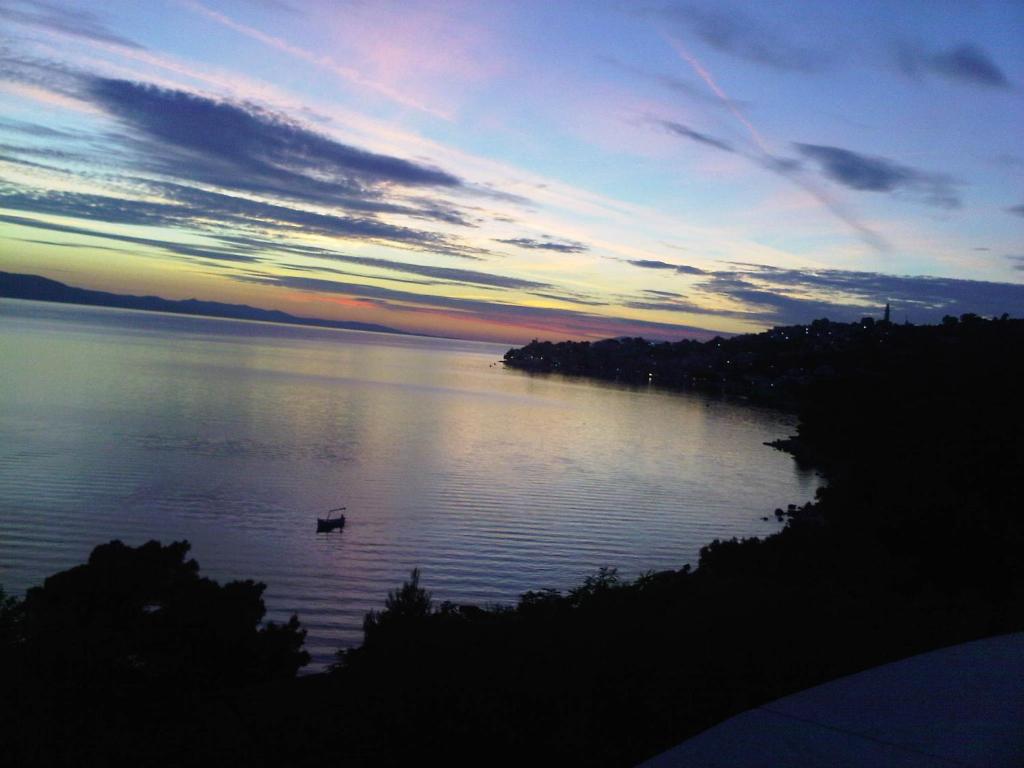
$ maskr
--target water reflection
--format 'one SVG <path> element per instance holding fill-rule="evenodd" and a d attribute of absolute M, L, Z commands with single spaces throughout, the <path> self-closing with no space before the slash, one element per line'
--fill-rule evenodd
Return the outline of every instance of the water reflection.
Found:
<path fill-rule="evenodd" d="M 4 586 L 17 592 L 54 570 L 82 561 L 94 544 L 116 537 L 132 543 L 188 537 L 205 572 L 218 578 L 253 577 L 268 582 L 267 597 L 276 619 L 296 610 L 310 629 L 309 649 L 322 661 L 339 643 L 357 642 L 362 614 L 417 565 L 437 598 L 474 602 L 510 601 L 527 588 L 571 586 L 601 565 L 617 565 L 625 576 L 693 561 L 700 546 L 717 536 L 765 534 L 778 526 L 760 519 L 778 506 L 810 499 L 818 481 L 762 442 L 790 433 L 792 417 L 702 397 L 527 375 L 490 366 L 505 349 L 491 345 L 0 300 L 0 553 Z M 349 507 L 345 533 L 316 536 L 315 515 L 342 503 Z"/>

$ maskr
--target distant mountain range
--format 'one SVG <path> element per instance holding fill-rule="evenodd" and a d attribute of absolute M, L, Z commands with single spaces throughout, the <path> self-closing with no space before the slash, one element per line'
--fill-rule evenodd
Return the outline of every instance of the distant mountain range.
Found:
<path fill-rule="evenodd" d="M 249 306 L 191 299 L 173 300 L 155 296 L 132 296 L 78 288 L 36 275 L 0 272 L 0 297 L 171 313 L 332 328 L 402 334 L 407 332 L 386 326 L 361 322 L 339 321 L 295 316 L 278 310 L 267 310 Z"/>

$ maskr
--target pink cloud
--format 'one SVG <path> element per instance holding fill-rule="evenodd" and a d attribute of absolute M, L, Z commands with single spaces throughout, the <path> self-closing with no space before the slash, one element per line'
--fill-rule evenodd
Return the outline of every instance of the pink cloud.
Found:
<path fill-rule="evenodd" d="M 400 104 L 447 119 L 451 119 L 451 115 L 424 103 L 407 92 L 365 76 L 357 68 L 340 64 L 329 55 L 315 53 L 301 46 L 293 44 L 281 37 L 270 34 L 240 22 L 220 12 L 213 10 L 194 0 L 186 0 L 186 5 L 196 12 L 219 24 L 287 55 L 329 72 L 343 80 L 374 92 Z"/>
<path fill-rule="evenodd" d="M 339 56 L 367 78 L 398 93 L 412 94 L 435 109 L 448 113 L 458 111 L 466 91 L 476 88 L 502 73 L 509 64 L 502 53 L 495 32 L 504 26 L 500 17 L 510 10 L 494 4 L 444 3 L 373 3 L 340 9 L 335 6 L 324 6 L 314 12 L 317 26 L 324 31 L 326 49 L 339 51 Z"/>

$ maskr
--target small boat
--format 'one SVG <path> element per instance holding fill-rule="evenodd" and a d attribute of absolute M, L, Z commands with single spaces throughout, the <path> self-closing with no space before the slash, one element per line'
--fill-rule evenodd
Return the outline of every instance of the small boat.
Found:
<path fill-rule="evenodd" d="M 343 528 L 345 524 L 345 516 L 341 513 L 347 507 L 341 507 L 329 510 L 326 518 L 317 518 L 317 532 L 329 532 L 329 531 Z M 336 517 L 332 518 L 331 514 L 336 512 L 340 513 Z"/>

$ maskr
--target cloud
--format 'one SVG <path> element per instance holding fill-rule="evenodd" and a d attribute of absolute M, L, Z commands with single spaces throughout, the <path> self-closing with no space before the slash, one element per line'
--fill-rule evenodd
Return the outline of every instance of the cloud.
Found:
<path fill-rule="evenodd" d="M 782 324 L 804 323 L 819 317 L 849 321 L 877 311 L 888 302 L 914 322 L 937 322 L 943 315 L 971 312 L 983 315 L 1024 314 L 1024 285 L 939 277 L 889 275 L 873 272 L 838 270 L 805 270 L 737 264 L 737 268 L 713 273 L 708 280 L 694 287 L 711 299 L 727 299 L 741 303 L 743 315 L 752 320 Z"/>
<path fill-rule="evenodd" d="M 110 31 L 96 15 L 88 11 L 55 3 L 38 0 L 15 0 L 12 4 L 0 8 L 0 19 L 45 29 L 64 35 L 78 37 L 103 43 L 110 43 L 128 48 L 143 49 L 141 45 L 129 39 Z"/>
<path fill-rule="evenodd" d="M 102 136 L 106 148 L 100 153 L 97 135 L 87 136 L 90 155 L 84 162 L 121 171 L 119 178 L 146 187 L 145 193 L 187 206 L 209 208 L 210 218 L 228 208 L 235 219 L 269 218 L 276 226 L 307 227 L 315 233 L 422 248 L 435 253 L 471 259 L 494 255 L 488 250 L 463 244 L 455 234 L 431 232 L 383 220 L 386 214 L 469 228 L 477 226 L 473 209 L 460 207 L 445 195 L 494 197 L 500 193 L 478 184 L 467 184 L 456 175 L 426 163 L 364 150 L 340 141 L 249 102 L 232 101 L 143 83 L 99 77 L 50 61 L 8 55 L 0 52 L 2 77 L 69 97 L 101 110 L 119 123 L 120 131 Z M 82 169 L 43 166 L 34 159 L 41 150 L 11 145 L 18 151 L 8 153 L 4 160 L 79 175 Z M 32 126 L 7 120 L 0 128 L 23 135 Z M 130 168 L 134 181 L 123 174 Z"/>
<path fill-rule="evenodd" d="M 734 153 L 756 165 L 786 179 L 797 186 L 816 200 L 828 211 L 851 230 L 861 240 L 877 251 L 885 251 L 889 247 L 883 237 L 863 223 L 832 196 L 818 186 L 804 171 L 803 163 L 798 159 L 775 156 L 759 150 L 753 154 L 736 150 L 732 146 L 721 140 L 695 131 L 676 122 L 664 120 L 654 120 L 659 124 L 676 134 L 726 152 Z"/>
<path fill-rule="evenodd" d="M 705 270 L 693 266 L 673 264 L 667 262 L 656 260 L 627 260 L 628 263 L 634 266 L 647 269 L 670 270 L 674 271 L 680 274 L 695 275 L 702 275 L 706 274 Z"/>
<path fill-rule="evenodd" d="M 0 118 L 0 132 L 12 132 L 17 134 L 30 136 L 34 138 L 71 139 L 81 138 L 84 134 L 77 133 L 72 131 L 57 129 L 38 123 L 5 118 Z"/>
<path fill-rule="evenodd" d="M 111 223 L 156 226 L 174 226 L 188 223 L 194 212 L 182 207 L 160 202 L 127 199 L 95 194 L 27 189 L 21 187 L 9 186 L 0 189 L 0 208 Z"/>
<path fill-rule="evenodd" d="M 264 285 L 270 285 L 317 293 L 341 294 L 374 301 L 382 306 L 399 311 L 413 311 L 425 309 L 438 312 L 455 313 L 464 318 L 507 325 L 520 328 L 532 328 L 545 332 L 588 337 L 592 338 L 628 335 L 645 335 L 652 338 L 712 337 L 716 332 L 692 326 L 653 322 L 601 315 L 571 309 L 548 307 L 536 307 L 493 301 L 417 293 L 376 286 L 299 276 L 257 275 L 235 275 L 233 279 Z"/>
<path fill-rule="evenodd" d="M 868 271 L 794 269 L 730 261 L 725 269 L 706 273 L 705 279 L 689 286 L 686 294 L 645 288 L 639 295 L 623 297 L 623 306 L 643 310 L 734 318 L 758 325 L 783 325 L 802 324 L 824 317 L 837 321 L 855 321 L 866 315 L 878 315 L 884 305 L 890 303 L 899 318 L 905 316 L 915 323 L 935 323 L 948 314 L 959 315 L 968 312 L 993 316 L 1008 312 L 1014 315 L 1024 314 L 1024 285 L 937 277 L 889 275 Z M 1024 262 L 1024 256 L 1007 256 L 1009 260 Z M 1024 269 L 1024 263 L 1014 268 Z"/>
<path fill-rule="evenodd" d="M 81 99 L 80 93 L 83 83 L 83 75 L 81 71 L 65 63 L 49 59 L 18 53 L 6 45 L 0 45 L 0 80 L 20 84 L 36 90 L 52 103 L 80 108 L 90 106 Z"/>
<path fill-rule="evenodd" d="M 5 155 L 4 159 L 10 162 L 24 162 L 19 156 L 39 157 L 48 159 L 81 162 L 87 160 L 86 156 L 79 153 L 48 147 L 34 147 L 16 144 L 0 143 L 0 151 L 12 153 L 9 155 Z"/>
<path fill-rule="evenodd" d="M 943 51 L 929 51 L 918 46 L 904 44 L 897 46 L 897 61 L 902 70 L 908 75 L 916 76 L 923 72 L 934 74 L 958 82 L 987 87 L 1007 88 L 1011 85 L 1005 74 L 980 47 L 967 42 L 951 49 Z"/>
<path fill-rule="evenodd" d="M 279 251 L 384 270 L 429 277 L 451 284 L 471 285 L 512 290 L 552 289 L 548 283 L 466 269 L 409 263 L 382 258 L 353 256 L 322 248 L 274 241 L 259 237 L 207 234 L 231 246 L 225 249 L 199 248 L 161 240 L 128 236 L 72 226 L 58 225 L 22 217 L 6 216 L 0 219 L 12 223 L 57 231 L 82 234 L 119 241 L 162 248 L 180 255 L 198 256 L 228 261 L 261 261 L 253 253 Z M 237 212 L 217 202 L 221 196 L 213 195 L 205 199 L 206 205 L 196 208 L 83 194 L 54 192 L 39 196 L 0 193 L 0 208 L 5 208 L 131 225 L 162 226 L 183 225 L 190 229 L 196 228 L 202 217 L 212 217 L 224 223 L 241 223 L 235 216 Z M 257 213 L 278 215 L 275 206 L 257 207 Z M 254 213 L 243 206 L 240 210 L 242 215 Z M 314 225 L 307 222 L 304 231 Z"/>
<path fill-rule="evenodd" d="M 1024 204 L 1011 206 L 1006 208 L 1006 211 L 1012 214 L 1017 216 L 1024 217 Z"/>
<path fill-rule="evenodd" d="M 822 71 L 830 67 L 830 58 L 825 52 L 801 46 L 792 42 L 784 35 L 762 20 L 757 20 L 734 8 L 726 10 L 720 7 L 699 7 L 691 5 L 676 5 L 655 12 L 661 17 L 678 27 L 682 27 L 713 48 L 742 59 L 778 70 L 811 73 Z"/>
<path fill-rule="evenodd" d="M 544 236 L 544 239 L 520 238 L 496 239 L 495 242 L 511 245 L 526 249 L 537 250 L 546 250 L 564 253 L 582 253 L 590 250 L 587 246 L 581 243 L 573 242 L 560 242 L 551 240 Z"/>
<path fill-rule="evenodd" d="M 87 96 L 136 135 L 166 151 L 174 151 L 173 161 L 192 161 L 194 172 L 222 184 L 230 173 L 259 180 L 260 187 L 292 194 L 309 184 L 324 192 L 332 190 L 343 197 L 385 184 L 426 187 L 459 187 L 461 180 L 445 171 L 397 157 L 369 152 L 340 142 L 250 104 L 240 104 L 130 81 L 93 77 L 87 83 Z"/>
<path fill-rule="evenodd" d="M 52 164 L 37 162 L 20 157 L 15 154 L 4 154 L 0 153 L 0 161 L 10 164 L 15 164 L 25 167 L 34 168 L 47 171 L 55 171 L 60 172 L 64 170 Z M 9 145 L 0 145 L 0 152 L 5 149 L 10 149 Z M 34 154 L 30 152 L 18 153 L 31 155 Z"/>
<path fill-rule="evenodd" d="M 418 279 L 379 275 L 374 275 L 322 266 L 314 266 L 291 264 L 279 265 L 290 271 L 318 274 L 328 274 L 398 283 L 428 286 L 441 285 L 440 281 Z"/>
<path fill-rule="evenodd" d="M 292 206 L 265 202 L 235 195 L 228 195 L 176 184 L 154 184 L 152 188 L 177 203 L 184 205 L 193 218 L 201 218 L 204 212 L 221 217 L 229 217 L 239 223 L 246 223 L 258 226 L 262 223 L 269 223 L 284 231 L 291 227 L 301 227 L 305 232 L 334 236 L 374 239 L 411 244 L 438 250 L 454 250 L 456 246 L 451 239 L 439 233 L 427 232 L 389 223 L 372 216 L 354 216 L 322 213 Z M 467 251 L 456 255 L 476 258 Z M 372 209 L 369 213 L 379 212 Z"/>
<path fill-rule="evenodd" d="M 19 209 L 121 222 L 152 223 L 156 220 L 175 226 L 213 227 L 216 223 L 252 228 L 271 227 L 280 235 L 314 234 L 364 240 L 474 260 L 494 254 L 486 249 L 463 244 L 456 235 L 407 226 L 382 218 L 389 215 L 475 228 L 475 215 L 445 198 L 444 194 L 475 195 L 492 194 L 478 185 L 467 185 L 458 176 L 424 162 L 368 151 L 342 142 L 251 103 L 231 101 L 142 83 L 98 77 L 51 64 L 18 60 L 11 77 L 33 80 L 96 106 L 120 123 L 120 132 L 103 137 L 114 150 L 102 162 L 133 173 L 106 176 L 133 184 L 132 196 L 142 191 L 151 199 L 144 201 L 55 194 L 38 189 L 27 195 L 6 195 L 1 204 Z M 7 160 L 30 165 L 37 150 L 24 146 Z M 21 133 L 26 126 L 10 123 L 9 130 Z"/>
<path fill-rule="evenodd" d="M 957 208 L 961 206 L 961 200 L 954 187 L 955 182 L 950 176 L 921 171 L 881 157 L 864 155 L 839 147 L 798 143 L 794 146 L 805 157 L 817 163 L 823 175 L 835 182 L 852 189 L 863 191 L 888 192 L 907 192 L 931 205 L 946 208 Z"/>
<path fill-rule="evenodd" d="M 473 270 L 414 264 L 379 258 L 353 256 L 320 250 L 309 254 L 325 259 L 434 278 L 445 282 L 516 290 L 550 288 L 549 284 L 525 279 L 491 274 Z"/>
<path fill-rule="evenodd" d="M 641 79 L 654 83 L 674 93 L 683 95 L 706 106 L 710 106 L 722 109 L 749 107 L 749 102 L 731 99 L 723 99 L 707 90 L 706 86 L 694 81 L 679 77 L 675 75 L 649 71 L 626 63 L 613 56 L 601 55 L 598 60 L 613 67 Z"/>
<path fill-rule="evenodd" d="M 535 291 L 531 291 L 531 294 L 540 297 L 571 303 L 588 306 L 608 306 L 608 302 L 599 300 L 592 298 L 574 294 L 564 293 L 555 293 Z"/>
<path fill-rule="evenodd" d="M 125 249 L 116 248 L 105 246 L 101 246 L 84 242 L 64 242 L 34 238 L 11 238 L 12 240 L 55 247 L 82 249 L 102 250 L 114 252 L 125 252 Z"/>
<path fill-rule="evenodd" d="M 1004 257 L 1014 263 L 1012 267 L 1016 270 L 1024 271 L 1024 255 L 1017 255 L 1009 254 Z"/>
<path fill-rule="evenodd" d="M 986 158 L 990 163 L 1000 168 L 1004 168 L 1007 166 L 1019 168 L 1024 167 L 1024 157 L 1010 153 L 1000 153 L 993 156 Z"/>
<path fill-rule="evenodd" d="M 628 300 L 623 305 L 631 308 L 643 310 L 675 312 L 685 314 L 695 314 L 719 316 L 728 316 L 735 313 L 725 312 L 701 306 L 680 298 L 678 299 L 643 300 Z"/>
<path fill-rule="evenodd" d="M 269 10 L 282 11 L 293 14 L 299 13 L 298 9 L 285 0 L 246 0 L 244 1 L 258 7 L 265 8 Z"/>
<path fill-rule="evenodd" d="M 735 152 L 734 148 L 726 142 L 703 133 L 694 130 L 678 122 L 666 120 L 661 120 L 657 122 L 667 130 L 675 134 L 712 147 L 728 152 Z"/>
<path fill-rule="evenodd" d="M 496 197 L 502 193 L 478 184 L 467 184 L 454 174 L 424 162 L 369 151 L 334 139 L 277 113 L 248 102 L 231 101 L 145 83 L 99 77 L 54 62 L 0 52 L 0 78 L 50 91 L 104 112 L 120 124 L 120 132 L 102 137 L 119 152 L 112 158 L 145 173 L 183 182 L 369 213 L 392 213 L 471 227 L 469 219 L 450 202 L 440 198 L 439 193 Z M 5 120 L 0 129 L 26 134 L 31 125 Z M 35 137 L 63 138 L 48 132 Z M 93 149 L 98 136 L 87 136 Z M 95 151 L 93 162 L 104 161 Z"/>
<path fill-rule="evenodd" d="M 0 208 L 122 224 L 177 227 L 186 229 L 221 230 L 227 226 L 243 230 L 268 231 L 283 238 L 312 234 L 351 239 L 373 240 L 477 260 L 487 252 L 468 248 L 439 233 L 426 232 L 389 223 L 373 218 L 327 214 L 176 185 L 162 184 L 153 188 L 165 193 L 163 201 L 130 199 L 110 196 L 71 192 L 32 190 L 9 186 L 0 188 Z"/>
<path fill-rule="evenodd" d="M 256 263 L 262 261 L 257 257 L 235 251 L 213 247 L 201 247 L 172 241 L 124 235 L 86 228 L 41 221 L 23 217 L 0 214 L 0 222 L 39 229 L 99 238 L 160 249 L 180 256 L 238 263 Z"/>
<path fill-rule="evenodd" d="M 766 156 L 760 160 L 762 166 L 771 171 L 783 175 L 789 175 L 803 170 L 803 164 L 799 159 L 774 156 Z"/>

